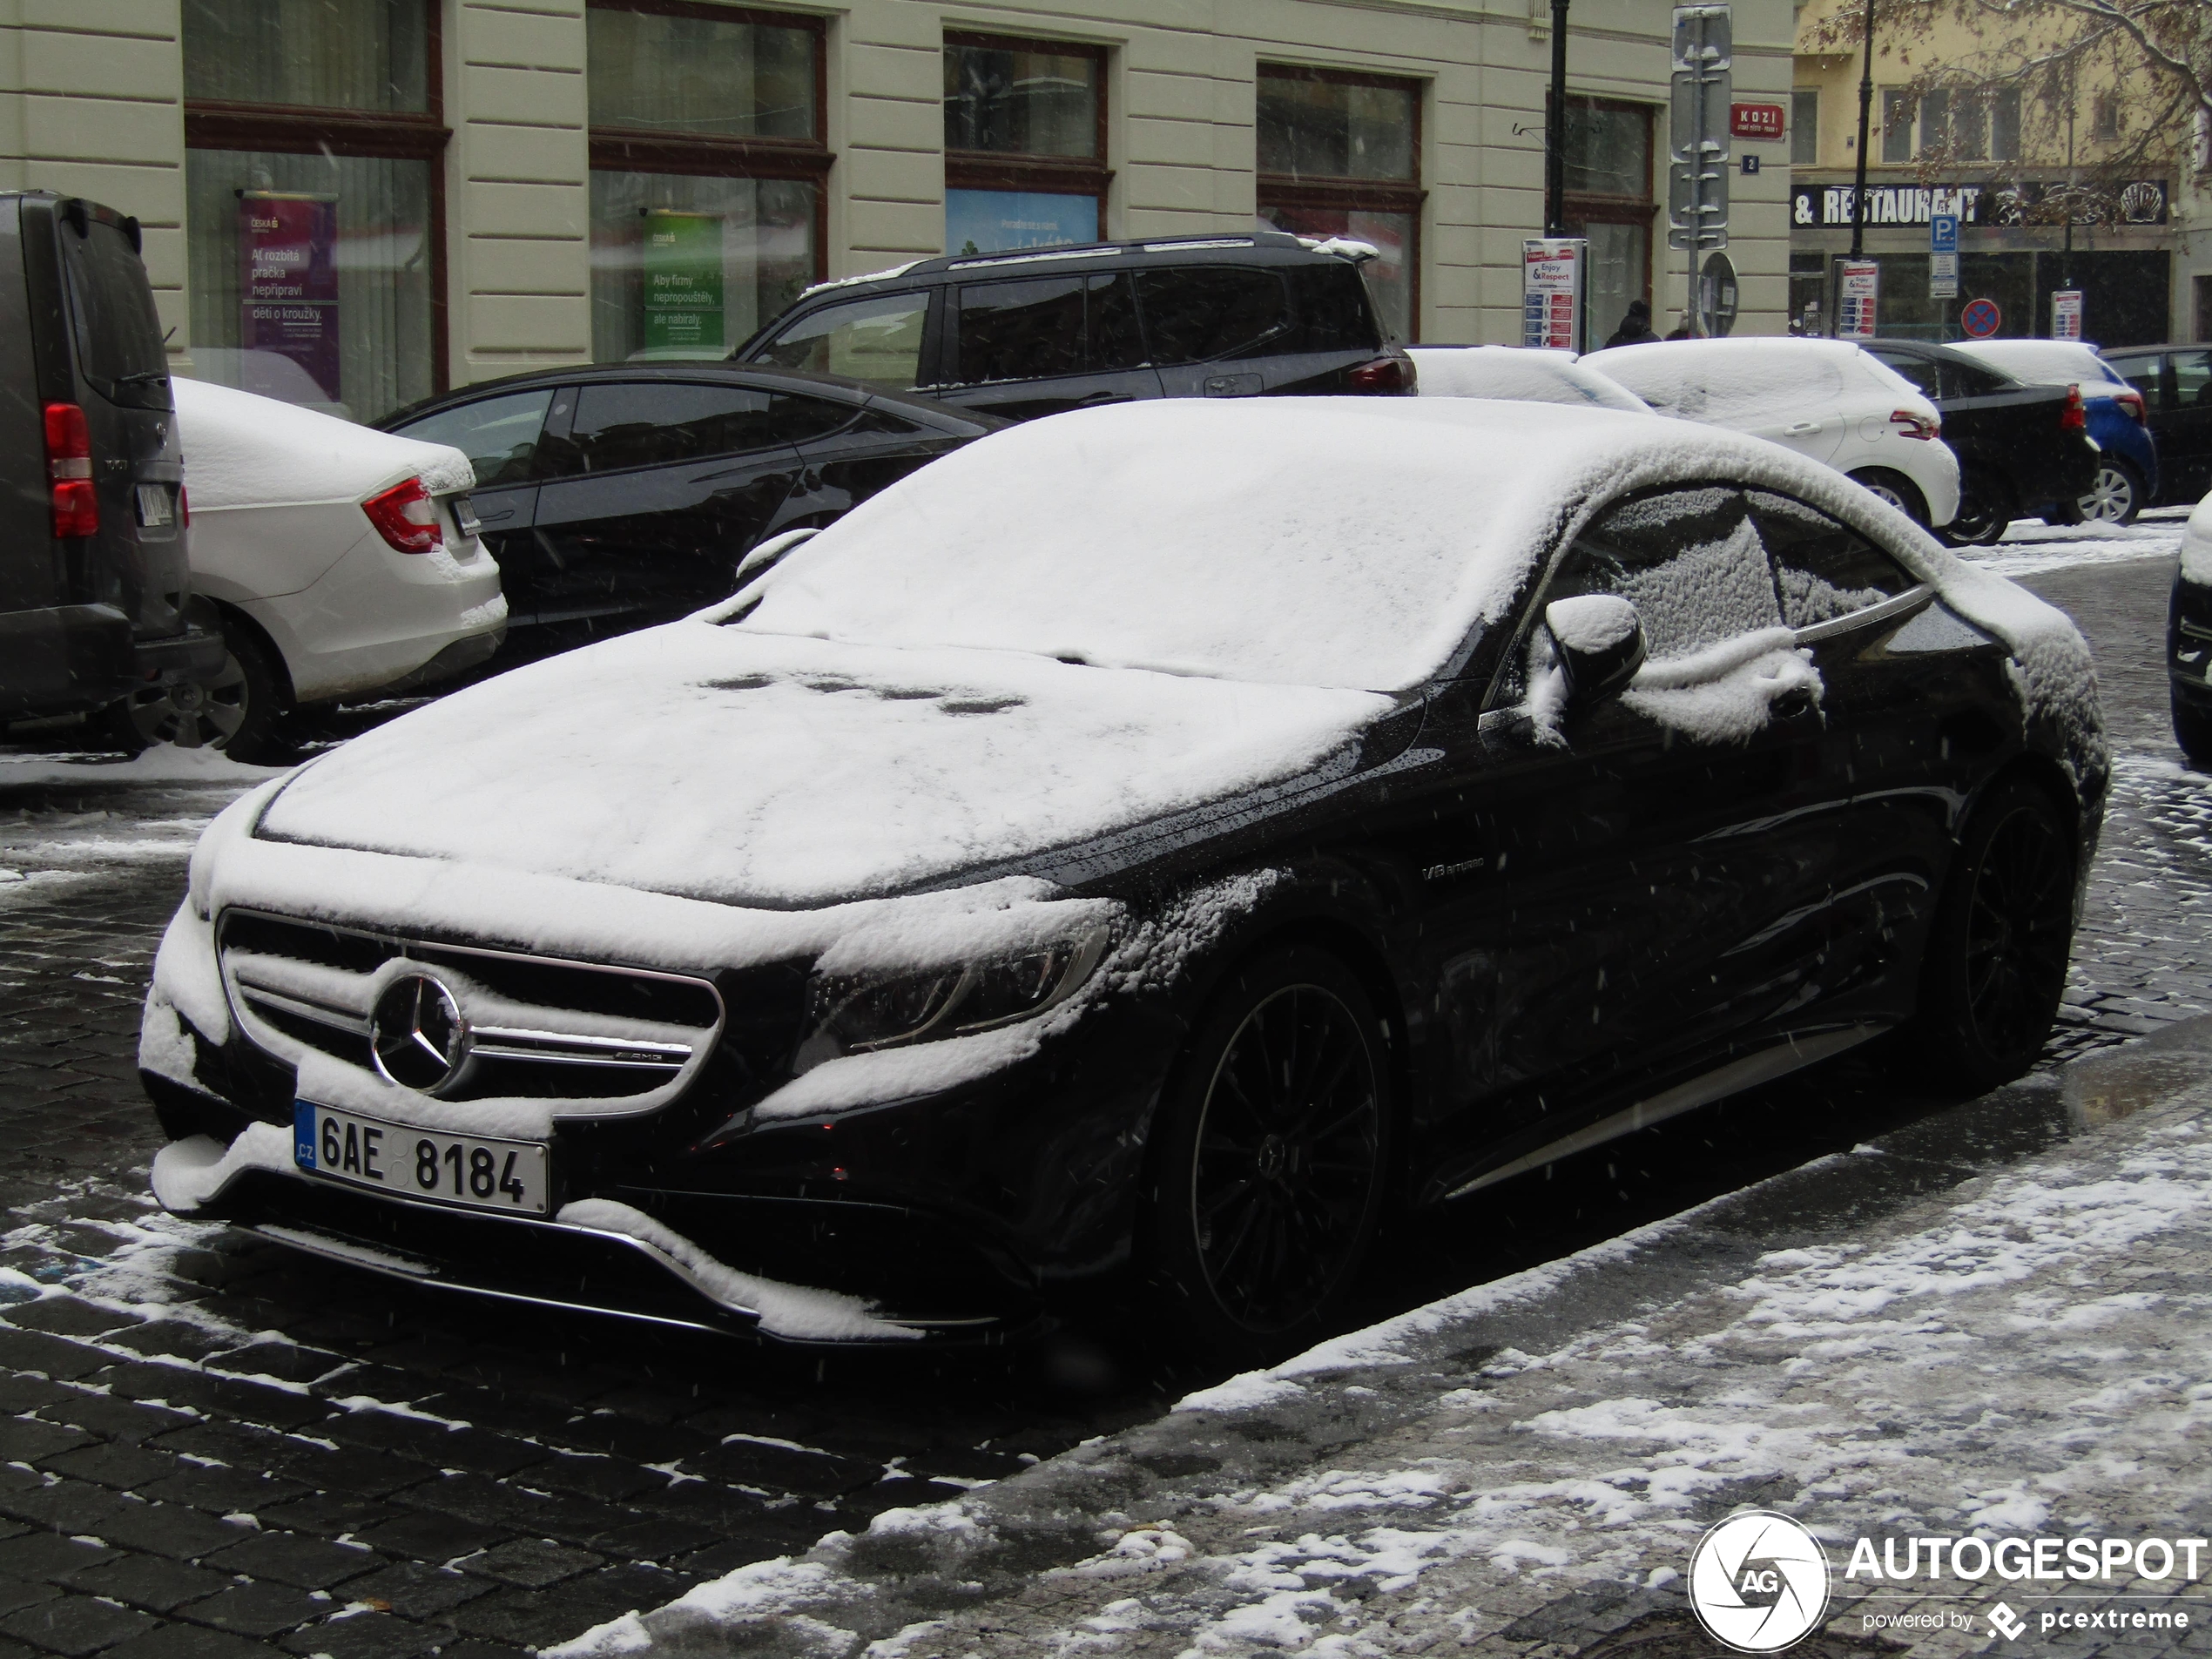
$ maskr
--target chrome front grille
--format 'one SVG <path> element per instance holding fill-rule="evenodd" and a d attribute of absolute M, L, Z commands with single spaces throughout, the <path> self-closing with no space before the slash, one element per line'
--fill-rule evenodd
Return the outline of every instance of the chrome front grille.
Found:
<path fill-rule="evenodd" d="M 613 968 L 377 934 L 233 909 L 218 925 L 222 974 L 240 1026 L 260 1048 L 296 1063 L 302 1047 L 374 1071 L 370 1015 L 383 988 L 410 970 L 428 973 L 450 993 L 468 1030 L 466 1062 L 439 1094 L 455 1101 L 491 1097 L 624 1102 L 660 1095 L 704 1065 L 723 1028 L 725 1009 L 714 985 L 701 978 L 625 968 Z"/>

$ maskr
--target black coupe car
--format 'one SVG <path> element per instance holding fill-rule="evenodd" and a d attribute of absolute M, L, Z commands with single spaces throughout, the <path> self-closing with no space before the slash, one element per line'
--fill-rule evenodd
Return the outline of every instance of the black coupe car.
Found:
<path fill-rule="evenodd" d="M 499 563 L 509 616 L 503 660 L 537 655 L 681 616 L 725 596 L 746 553 L 765 539 L 795 528 L 822 526 L 926 462 L 1005 423 L 995 417 L 832 376 L 714 362 L 584 366 L 535 372 L 474 385 L 394 413 L 378 425 L 398 435 L 455 446 L 470 457 L 478 486 L 472 499 L 486 544 Z"/>
<path fill-rule="evenodd" d="M 152 1180 L 171 1210 L 228 1220 L 326 1259 L 435 1287 L 806 1342 L 995 1340 L 1097 1297 L 1118 1297 L 1217 1361 L 1252 1361 L 1323 1332 L 1389 1209 L 1447 1202 L 1903 1027 L 1966 1088 L 2016 1076 L 2037 1057 L 2055 1013 L 2108 775 L 2087 651 L 2065 617 L 2001 578 L 1966 566 L 1848 479 L 1769 443 L 1655 417 L 1521 402 L 1338 399 L 1164 400 L 1069 415 L 997 433 L 873 497 L 706 613 L 522 669 L 408 715 L 239 801 L 206 833 L 148 994 L 140 1066 L 168 1136 Z"/>

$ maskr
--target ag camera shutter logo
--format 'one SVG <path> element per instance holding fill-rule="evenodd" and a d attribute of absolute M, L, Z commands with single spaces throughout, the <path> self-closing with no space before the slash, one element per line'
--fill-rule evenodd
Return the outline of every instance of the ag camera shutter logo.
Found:
<path fill-rule="evenodd" d="M 1691 1558 L 1689 1595 L 1699 1621 L 1712 1638 L 1739 1653 L 1776 1653 L 1796 1643 L 1820 1625 L 1829 1601 L 1831 1573 L 1824 1550 L 1812 1534 L 1791 1518 L 1770 1511 L 1741 1512 L 1710 1527 L 1697 1545 Z"/>

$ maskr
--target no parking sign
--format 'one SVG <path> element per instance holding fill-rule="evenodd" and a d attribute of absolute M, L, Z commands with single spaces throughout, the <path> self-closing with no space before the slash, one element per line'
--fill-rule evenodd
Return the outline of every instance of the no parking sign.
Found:
<path fill-rule="evenodd" d="M 1961 326 L 1967 335 L 1975 339 L 1986 339 L 1996 334 L 2002 323 L 2001 311 L 1996 302 L 1987 298 L 1973 300 L 1966 307 L 1962 314 Z"/>

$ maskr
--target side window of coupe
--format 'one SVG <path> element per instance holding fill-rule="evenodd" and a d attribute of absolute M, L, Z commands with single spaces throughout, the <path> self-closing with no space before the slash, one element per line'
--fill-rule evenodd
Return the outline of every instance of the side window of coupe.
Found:
<path fill-rule="evenodd" d="M 1921 358 L 1899 353 L 1877 351 L 1871 354 L 1879 361 L 1892 370 L 1931 398 L 1938 395 L 1939 377 L 1937 365 Z"/>
<path fill-rule="evenodd" d="M 486 489 L 529 482 L 541 432 L 554 389 L 548 388 L 488 398 L 431 414 L 397 430 L 397 435 L 456 447 L 469 457 L 477 487 Z"/>
<path fill-rule="evenodd" d="M 930 295 L 925 291 L 873 296 L 826 307 L 794 320 L 748 361 L 765 361 L 788 368 L 845 376 L 894 389 L 909 389 L 917 384 Z"/>
<path fill-rule="evenodd" d="M 1782 625 L 1784 621 L 1765 556 L 1738 489 L 1717 486 L 1666 490 L 1626 501 L 1608 510 L 1576 540 L 1554 574 L 1543 602 L 1588 593 L 1618 594 L 1635 604 L 1652 659 L 1683 657 L 1743 634 Z"/>
<path fill-rule="evenodd" d="M 1826 515 L 1792 499 L 1756 489 L 1749 496 L 1753 518 L 1772 562 L 1784 624 L 1797 629 L 1833 620 L 1904 594 L 1918 584 L 1916 579 L 1866 539 Z"/>
<path fill-rule="evenodd" d="M 787 437 L 773 406 L 787 400 L 747 387 L 650 381 L 593 383 L 580 388 L 567 442 L 567 473 L 596 474 L 637 467 L 674 463 L 759 449 L 783 442 Z"/>

